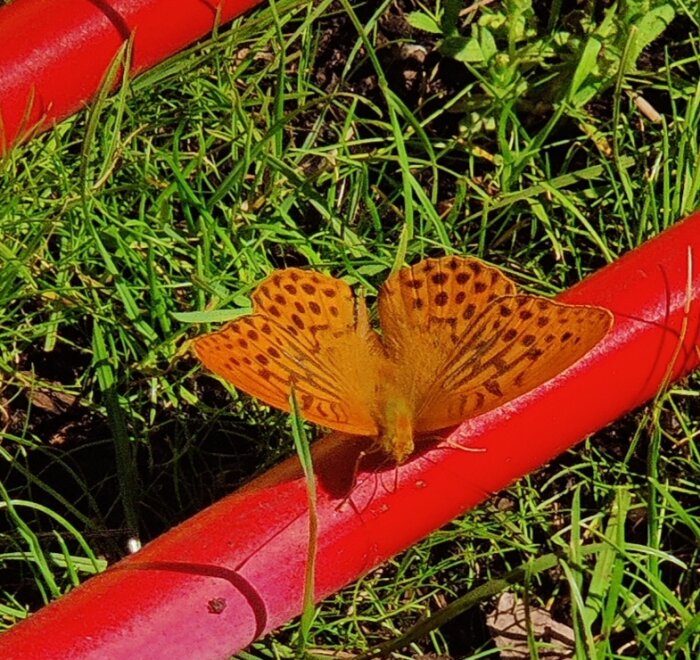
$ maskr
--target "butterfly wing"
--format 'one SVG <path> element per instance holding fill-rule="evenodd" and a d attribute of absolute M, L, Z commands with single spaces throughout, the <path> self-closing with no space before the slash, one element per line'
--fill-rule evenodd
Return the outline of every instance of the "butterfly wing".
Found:
<path fill-rule="evenodd" d="M 231 322 L 217 332 L 195 339 L 195 353 L 209 369 L 243 391 L 279 409 L 289 412 L 289 398 L 293 387 L 304 418 L 318 424 L 356 435 L 375 435 L 378 428 L 373 416 L 376 362 L 380 358 L 381 348 L 376 333 L 370 328 L 364 301 L 356 301 L 351 289 L 345 282 L 317 273 L 291 268 L 275 272 L 260 284 L 252 296 L 254 313 Z"/>
<path fill-rule="evenodd" d="M 515 285 L 496 269 L 474 259 L 447 257 L 442 259 L 429 259 L 390 277 L 380 294 L 380 316 L 384 341 L 392 359 L 400 365 L 416 365 L 415 370 L 404 369 L 398 373 L 407 381 L 415 416 L 414 425 L 417 434 L 426 433 L 450 426 L 499 406 L 553 378 L 580 359 L 604 337 L 613 322 L 610 312 L 596 307 L 563 305 L 537 296 L 515 295 Z"/>

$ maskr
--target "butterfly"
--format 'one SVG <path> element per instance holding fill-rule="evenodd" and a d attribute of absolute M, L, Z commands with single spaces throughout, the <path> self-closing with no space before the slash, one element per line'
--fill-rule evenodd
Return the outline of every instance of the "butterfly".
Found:
<path fill-rule="evenodd" d="M 391 274 L 378 293 L 379 332 L 373 328 L 364 298 L 355 296 L 347 282 L 316 272 L 292 267 L 275 271 L 252 292 L 253 313 L 239 318 L 215 332 L 195 338 L 194 351 L 206 367 L 241 390 L 274 407 L 288 412 L 293 389 L 302 415 L 308 421 L 349 434 L 374 437 L 379 448 L 400 465 L 414 452 L 414 438 L 431 434 L 498 407 L 557 376 L 588 353 L 608 332 L 614 320 L 609 310 L 592 306 L 562 304 L 539 296 L 518 293 L 515 284 L 498 269 L 475 258 L 450 256 L 427 259 Z"/>

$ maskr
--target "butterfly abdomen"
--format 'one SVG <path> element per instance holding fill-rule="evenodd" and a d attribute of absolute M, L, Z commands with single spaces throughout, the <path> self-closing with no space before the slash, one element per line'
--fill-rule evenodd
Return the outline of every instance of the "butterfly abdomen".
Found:
<path fill-rule="evenodd" d="M 384 426 L 380 428 L 378 440 L 381 449 L 395 460 L 397 464 L 401 464 L 412 454 L 414 447 L 413 412 L 407 401 L 397 398 L 387 399 L 384 415 Z"/>

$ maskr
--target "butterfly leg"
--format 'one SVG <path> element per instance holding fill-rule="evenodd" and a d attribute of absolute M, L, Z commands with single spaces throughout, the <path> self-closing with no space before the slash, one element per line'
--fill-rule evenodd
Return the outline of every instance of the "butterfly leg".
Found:
<path fill-rule="evenodd" d="M 428 435 L 429 436 L 421 436 L 421 440 L 436 441 L 436 448 L 448 448 L 455 449 L 466 452 L 485 452 L 487 448 L 479 447 L 471 447 L 462 445 L 455 441 L 440 435 L 436 435 L 432 436 Z"/>
<path fill-rule="evenodd" d="M 440 446 L 455 449 L 471 453 L 478 453 L 485 452 L 487 448 L 479 447 L 470 447 L 464 446 L 454 441 L 446 439 L 437 446 Z"/>

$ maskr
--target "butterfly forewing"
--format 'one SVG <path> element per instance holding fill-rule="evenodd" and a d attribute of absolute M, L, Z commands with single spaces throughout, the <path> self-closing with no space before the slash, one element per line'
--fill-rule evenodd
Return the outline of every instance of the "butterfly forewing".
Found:
<path fill-rule="evenodd" d="M 409 268 L 402 269 L 390 277 L 381 289 L 379 297 L 379 312 L 383 341 L 390 359 L 397 365 L 398 390 L 417 411 L 425 400 L 426 394 L 439 378 L 447 356 L 452 347 L 495 298 L 515 293 L 515 285 L 498 270 L 474 258 L 444 257 L 437 259 L 427 259 Z"/>
<path fill-rule="evenodd" d="M 582 357 L 605 335 L 611 324 L 611 313 L 598 308 L 562 305 L 537 296 L 516 295 L 515 285 L 497 269 L 471 258 L 446 257 L 438 259 L 428 259 L 389 278 L 380 293 L 379 308 L 384 341 L 390 356 L 397 364 L 398 391 L 405 393 L 414 410 L 414 427 L 417 433 L 426 433 L 450 426 L 499 406 L 551 379 Z"/>
<path fill-rule="evenodd" d="M 444 339 L 460 335 L 494 298 L 515 293 L 515 284 L 497 269 L 489 266 L 477 259 L 453 256 L 434 259 L 426 259 L 411 267 L 402 269 L 387 279 L 380 292 L 379 301 L 379 313 L 384 343 L 390 353 L 400 356 L 402 352 L 414 351 L 416 341 L 423 343 L 426 339 L 435 338 L 435 343 L 442 345 Z"/>
<path fill-rule="evenodd" d="M 297 343 L 315 351 L 319 343 L 317 336 L 320 331 L 328 331 L 332 334 L 346 334 L 354 331 L 355 321 L 355 297 L 350 287 L 343 281 L 314 272 L 305 271 L 295 268 L 289 268 L 275 272 L 258 286 L 252 296 L 254 312 L 268 317 L 294 337 Z"/>
<path fill-rule="evenodd" d="M 373 395 L 377 339 L 366 323 L 359 328 L 356 321 L 355 302 L 351 289 L 343 282 L 320 274 L 293 269 L 275 272 L 261 284 L 252 295 L 255 313 L 230 323 L 220 331 L 198 338 L 194 344 L 197 355 L 207 367 L 240 389 L 275 407 L 289 412 L 289 399 L 293 385 L 303 416 L 310 421 L 339 430 L 360 435 L 377 434 L 377 425 L 372 415 Z"/>

